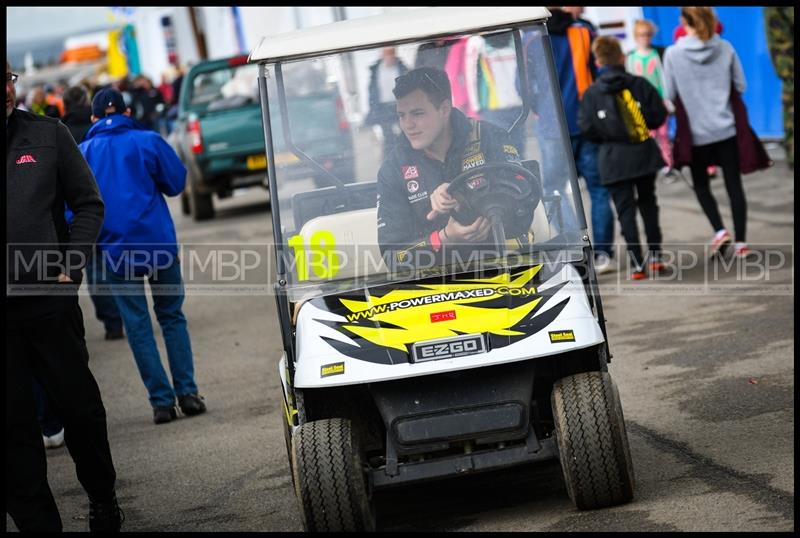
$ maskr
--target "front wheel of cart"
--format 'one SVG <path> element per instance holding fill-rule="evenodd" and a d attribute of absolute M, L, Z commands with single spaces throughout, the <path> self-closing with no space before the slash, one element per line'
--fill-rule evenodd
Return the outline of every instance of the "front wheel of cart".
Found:
<path fill-rule="evenodd" d="M 354 434 L 349 420 L 337 418 L 309 422 L 302 425 L 295 431 L 292 440 L 292 467 L 296 494 L 300 505 L 305 529 L 310 532 L 347 531 L 373 531 L 375 527 L 374 510 L 366 489 L 364 465 L 358 440 Z"/>
<path fill-rule="evenodd" d="M 633 499 L 634 483 L 634 474 L 621 404 L 616 386 L 607 372 L 587 372 L 562 378 L 554 384 L 551 399 L 559 450 L 559 456 L 569 496 L 578 509 L 595 509 L 623 504 Z"/>

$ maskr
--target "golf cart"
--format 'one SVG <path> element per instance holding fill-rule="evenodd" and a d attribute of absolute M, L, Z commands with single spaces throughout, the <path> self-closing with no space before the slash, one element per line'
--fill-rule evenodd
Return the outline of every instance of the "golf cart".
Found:
<path fill-rule="evenodd" d="M 560 460 L 569 497 L 580 510 L 624 504 L 633 498 L 634 477 L 620 398 L 607 369 L 610 357 L 590 242 L 545 23 L 549 13 L 545 8 L 424 8 L 335 23 L 263 39 L 248 60 L 258 65 L 276 256 L 275 293 L 284 352 L 278 364 L 282 386 L 286 450 L 305 529 L 312 531 L 375 529 L 374 494 L 382 489 L 553 459 Z M 324 71 L 327 81 L 338 85 L 352 116 L 358 102 L 365 103 L 367 68 L 391 45 L 407 65 L 421 65 L 438 48 L 450 46 L 448 63 L 459 45 L 511 66 L 505 77 L 477 69 L 477 98 L 458 103 L 453 93 L 453 110 L 495 126 L 481 129 L 510 137 L 502 146 L 506 158 L 495 162 L 473 147 L 472 154 L 455 160 L 461 172 L 450 178 L 449 193 L 459 201 L 459 209 L 486 218 L 491 230 L 472 246 L 480 255 L 465 255 L 460 245 L 424 264 L 420 256 L 402 256 L 379 242 L 379 218 L 387 200 L 378 198 L 387 157 L 369 129 L 352 129 L 356 177 L 340 177 L 312 158 L 313 149 L 296 141 L 314 138 L 292 130 L 320 111 L 287 108 L 285 80 L 302 72 Z M 406 165 L 396 180 L 411 204 L 421 192 L 418 169 Z M 288 150 L 308 168 L 305 179 L 274 157 Z M 462 82 L 458 72 L 447 71 L 453 88 Z M 490 94 L 511 96 L 502 109 Z M 314 180 L 322 175 L 329 184 L 323 187 Z"/>

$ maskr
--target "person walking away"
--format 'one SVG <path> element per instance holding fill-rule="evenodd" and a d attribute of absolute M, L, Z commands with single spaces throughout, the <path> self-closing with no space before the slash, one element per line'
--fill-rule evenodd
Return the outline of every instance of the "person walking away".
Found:
<path fill-rule="evenodd" d="M 549 8 L 552 15 L 546 22 L 552 48 L 574 158 L 577 171 L 586 181 L 591 203 L 591 224 L 596 256 L 595 265 L 596 271 L 601 274 L 614 270 L 613 258 L 614 224 L 614 217 L 608 189 L 600 182 L 597 164 L 597 145 L 582 137 L 577 121 L 580 103 L 583 94 L 593 81 L 595 68 L 590 47 L 595 35 L 591 27 L 574 19 L 572 15 L 559 8 Z M 564 173 L 557 170 L 548 171 L 547 162 L 563 162 L 557 159 L 543 159 L 544 182 L 548 181 L 548 176 L 553 177 Z"/>
<path fill-rule="evenodd" d="M 686 26 L 687 24 L 684 15 L 679 15 L 679 23 L 673 32 L 673 43 L 677 43 L 679 40 L 687 35 Z M 715 165 L 710 165 L 707 170 L 710 177 L 715 179 L 717 176 L 717 169 Z M 721 36 L 723 30 L 723 26 L 717 18 L 715 26 L 715 32 Z"/>
<path fill-rule="evenodd" d="M 667 110 L 659 93 L 646 79 L 628 73 L 625 69 L 625 56 L 617 39 L 609 35 L 596 38 L 592 48 L 599 71 L 599 77 L 586 91 L 580 106 L 579 123 L 583 136 L 600 145 L 598 162 L 601 182 L 609 188 L 616 208 L 632 267 L 631 278 L 637 280 L 647 277 L 646 267 L 654 274 L 664 269 L 660 256 L 662 237 L 659 222 L 655 186 L 656 173 L 665 164 L 651 132 L 667 121 Z M 648 256 L 644 256 L 640 247 L 636 212 L 637 206 L 643 220 L 649 249 Z M 646 258 L 650 260 L 646 266 Z"/>
<path fill-rule="evenodd" d="M 62 531 L 62 521 L 47 479 L 46 454 L 34 405 L 33 378 L 37 378 L 59 413 L 65 427 L 65 440 L 79 480 L 89 498 L 89 528 L 93 531 L 119 531 L 123 520 L 115 489 L 116 476 L 108 440 L 106 414 L 98 386 L 89 368 L 82 316 L 77 293 L 81 278 L 82 263 L 88 258 L 103 221 L 104 207 L 91 171 L 65 126 L 57 120 L 14 109 L 16 76 L 7 60 L 7 219 L 6 366 L 6 510 L 20 531 Z M 69 234 L 63 212 L 65 202 L 76 215 Z M 43 264 L 43 258 L 51 259 L 53 254 L 74 264 Z"/>
<path fill-rule="evenodd" d="M 94 304 L 96 317 L 105 325 L 105 340 L 118 340 L 124 338 L 122 319 L 112 295 L 97 292 L 96 275 L 99 270 L 100 259 L 96 247 L 93 255 L 87 263 L 86 268 L 87 283 L 91 300 Z M 64 94 L 65 117 L 61 120 L 70 130 L 76 143 L 80 143 L 91 126 L 91 105 L 88 92 L 83 86 L 72 86 Z M 71 212 L 67 210 L 66 220 L 71 223 Z"/>
<path fill-rule="evenodd" d="M 95 173 L 100 190 L 109 211 L 98 239 L 103 258 L 102 274 L 98 280 L 110 287 L 120 311 L 135 361 L 148 392 L 155 424 L 167 423 L 176 418 L 175 398 L 184 415 L 196 415 L 207 411 L 195 381 L 192 350 L 186 319 L 182 310 L 184 291 L 175 230 L 164 196 L 177 196 L 185 188 L 186 170 L 175 152 L 158 133 L 138 127 L 119 92 L 112 88 L 97 93 L 92 102 L 93 125 L 79 147 Z M 173 384 L 169 382 L 157 349 L 144 289 L 144 278 L 150 282 L 154 310 L 164 337 Z"/>
<path fill-rule="evenodd" d="M 770 54 L 776 73 L 782 82 L 782 100 L 784 131 L 784 145 L 786 152 L 788 165 L 793 171 L 793 159 L 794 151 L 793 138 L 794 92 L 793 84 L 794 80 L 793 52 L 794 36 L 793 20 L 794 6 L 784 6 L 782 7 L 764 7 L 767 38 Z"/>
<path fill-rule="evenodd" d="M 747 205 L 742 183 L 736 139 L 736 125 L 731 103 L 731 87 L 741 94 L 747 87 L 741 63 L 732 45 L 713 32 L 716 18 L 710 7 L 683 7 L 681 13 L 686 23 L 687 35 L 666 50 L 664 60 L 666 98 L 685 108 L 692 140 L 690 169 L 696 196 L 715 233 L 711 241 L 711 254 L 716 255 L 724 247 L 731 243 L 731 236 L 724 224 L 711 190 L 707 167 L 715 163 L 722 168 L 733 215 L 735 238 L 734 256 L 746 257 L 750 252 L 746 242 Z"/>
<path fill-rule="evenodd" d="M 88 92 L 83 86 L 72 86 L 65 91 L 63 99 L 65 114 L 61 121 L 68 127 L 77 145 L 81 142 L 85 134 L 91 126 L 91 105 Z"/>
<path fill-rule="evenodd" d="M 134 79 L 132 84 L 133 88 L 131 94 L 131 107 L 135 112 L 134 117 L 146 127 L 151 130 L 160 132 L 159 123 L 160 116 L 159 105 L 162 105 L 162 111 L 165 103 L 161 93 L 153 85 L 152 81 L 144 75 L 139 75 Z"/>
<path fill-rule="evenodd" d="M 370 65 L 369 99 L 369 111 L 365 121 L 365 125 L 376 125 L 380 127 L 383 139 L 383 156 L 387 155 L 397 142 L 400 131 L 395 110 L 395 100 L 392 92 L 396 78 L 406 73 L 408 69 L 396 55 L 395 47 L 385 47 L 382 51 L 382 58 Z"/>
<path fill-rule="evenodd" d="M 661 59 L 663 52 L 652 45 L 652 39 L 656 32 L 656 26 L 649 20 L 637 20 L 634 24 L 634 36 L 636 44 L 636 48 L 628 53 L 626 60 L 626 68 L 629 73 L 643 77 L 655 87 L 662 99 L 664 95 L 664 86 L 663 67 Z M 665 122 L 657 129 L 650 133 L 659 146 L 665 165 L 661 172 L 666 180 L 673 182 L 678 179 L 679 172 L 672 167 L 672 151 L 669 139 L 667 122 Z M 673 111 L 673 105 L 665 99 L 664 103 L 669 113 Z"/>

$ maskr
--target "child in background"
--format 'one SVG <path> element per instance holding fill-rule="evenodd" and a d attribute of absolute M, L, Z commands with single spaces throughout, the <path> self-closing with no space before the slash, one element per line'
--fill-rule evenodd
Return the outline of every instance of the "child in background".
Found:
<path fill-rule="evenodd" d="M 626 64 L 626 69 L 629 73 L 645 78 L 655 87 L 662 99 L 664 98 L 664 79 L 661 58 L 663 52 L 652 45 L 652 40 L 657 30 L 655 25 L 650 20 L 637 20 L 634 25 L 634 36 L 637 48 L 627 53 Z M 666 181 L 673 182 L 679 178 L 679 171 L 674 169 L 671 148 L 668 133 L 668 125 L 665 121 L 659 128 L 652 131 L 651 135 L 658 144 L 663 159 L 666 164 L 661 172 Z M 664 105 L 671 114 L 674 110 L 673 104 L 667 100 L 664 100 Z"/>
<path fill-rule="evenodd" d="M 647 267 L 652 275 L 666 269 L 660 258 L 662 237 L 659 221 L 655 185 L 656 174 L 664 165 L 660 150 L 650 133 L 666 121 L 667 113 L 663 100 L 654 87 L 643 78 L 626 72 L 625 65 L 626 58 L 617 39 L 612 36 L 597 37 L 591 47 L 600 75 L 584 94 L 580 105 L 578 121 L 582 134 L 586 139 L 599 144 L 598 165 L 601 183 L 608 188 L 614 202 L 632 266 L 631 280 L 647 279 Z M 644 255 L 640 244 L 637 221 L 637 208 L 643 219 L 649 251 Z"/>

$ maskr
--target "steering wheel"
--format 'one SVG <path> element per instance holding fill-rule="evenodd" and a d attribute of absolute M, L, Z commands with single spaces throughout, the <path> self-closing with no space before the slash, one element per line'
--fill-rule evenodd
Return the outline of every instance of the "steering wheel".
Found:
<path fill-rule="evenodd" d="M 453 218 L 465 226 L 472 223 L 481 215 L 491 221 L 495 246 L 502 249 L 507 237 L 516 237 L 527 232 L 532 222 L 533 209 L 541 200 L 542 190 L 538 177 L 521 165 L 514 162 L 496 162 L 484 164 L 461 173 L 450 182 L 447 192 L 459 202 L 459 210 L 453 213 Z M 490 178 L 486 172 L 495 172 Z"/>

